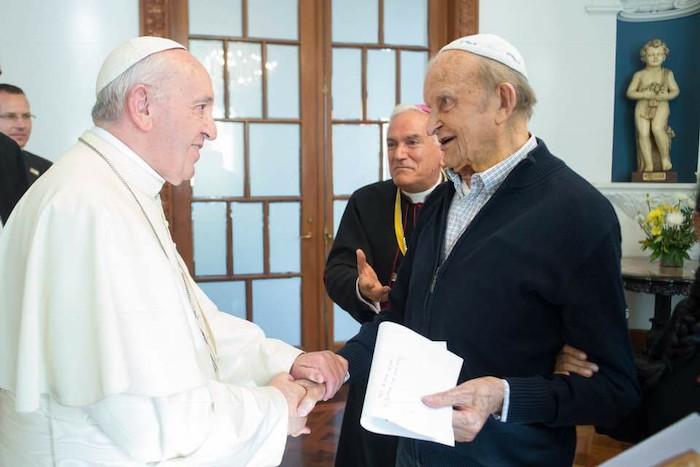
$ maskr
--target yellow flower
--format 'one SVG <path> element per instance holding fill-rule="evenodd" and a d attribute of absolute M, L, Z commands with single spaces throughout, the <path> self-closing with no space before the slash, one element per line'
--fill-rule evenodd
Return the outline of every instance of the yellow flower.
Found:
<path fill-rule="evenodd" d="M 649 212 L 647 216 L 647 222 L 651 224 L 655 223 L 657 221 L 664 216 L 664 213 L 661 207 L 657 207 Z"/>

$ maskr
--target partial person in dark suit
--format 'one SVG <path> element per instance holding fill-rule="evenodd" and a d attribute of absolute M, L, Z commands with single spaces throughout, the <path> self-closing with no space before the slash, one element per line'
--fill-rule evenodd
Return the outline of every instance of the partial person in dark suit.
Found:
<path fill-rule="evenodd" d="M 0 230 L 6 222 L 13 208 L 29 186 L 20 148 L 13 140 L 4 134 L 0 132 Z"/>
<path fill-rule="evenodd" d="M 23 150 L 31 135 L 33 115 L 31 113 L 29 101 L 21 88 L 10 84 L 0 83 L 0 131 L 14 140 L 23 151 L 25 168 L 30 185 L 35 181 L 52 165 L 52 162 L 28 151 Z"/>

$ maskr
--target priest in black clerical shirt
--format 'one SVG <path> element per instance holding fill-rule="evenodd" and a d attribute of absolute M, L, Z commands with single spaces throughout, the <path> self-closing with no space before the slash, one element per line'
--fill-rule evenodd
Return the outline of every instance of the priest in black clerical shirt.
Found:
<path fill-rule="evenodd" d="M 387 136 L 388 159 L 392 179 L 371 184 L 361 188 L 352 195 L 347 205 L 326 264 L 325 281 L 327 291 L 331 299 L 361 323 L 372 320 L 375 315 L 388 306 L 387 296 L 407 247 L 425 199 L 442 180 L 441 167 L 442 154 L 437 139 L 427 134 L 428 107 L 421 105 L 398 105 L 391 115 Z M 396 438 L 367 432 L 359 424 L 367 381 L 350 386 L 335 463 L 336 467 L 377 466 L 393 466 L 395 462 Z M 358 283 L 358 261 L 360 266 L 374 271 L 381 287 Z"/>

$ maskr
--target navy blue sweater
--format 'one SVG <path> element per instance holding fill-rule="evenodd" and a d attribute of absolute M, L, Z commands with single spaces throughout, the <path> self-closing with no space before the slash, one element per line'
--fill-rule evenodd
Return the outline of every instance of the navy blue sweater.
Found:
<path fill-rule="evenodd" d="M 620 228 L 612 206 L 597 190 L 550 153 L 540 140 L 537 147 L 514 169 L 462 235 L 447 258 L 440 264 L 447 214 L 455 190 L 451 183 L 436 188 L 426 205 L 391 294 L 391 312 L 364 326 L 339 353 L 349 360 L 352 379 L 368 372 L 379 320 L 388 319 L 400 322 L 430 339 L 447 341 L 448 348 L 465 359 L 459 382 L 485 375 L 506 378 L 510 386 L 510 407 L 506 424 L 490 418 L 473 443 L 457 443 L 455 449 L 429 442 L 416 441 L 419 454 L 424 465 L 572 465 L 575 448 L 575 424 L 613 425 L 639 402 L 639 394 L 625 317 L 625 306 L 620 269 Z M 592 378 L 552 374 L 555 358 L 564 343 L 582 349 L 601 370 Z"/>

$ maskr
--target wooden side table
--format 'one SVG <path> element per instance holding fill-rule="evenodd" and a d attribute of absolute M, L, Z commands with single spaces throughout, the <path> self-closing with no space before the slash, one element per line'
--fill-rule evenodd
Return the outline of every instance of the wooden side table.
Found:
<path fill-rule="evenodd" d="M 652 319 L 652 330 L 661 329 L 671 316 L 671 300 L 673 295 L 689 295 L 690 287 L 694 280 L 695 272 L 699 265 L 698 261 L 685 260 L 683 268 L 661 268 L 658 262 L 650 262 L 648 257 L 623 257 L 622 262 L 622 276 L 624 288 L 629 291 L 647 293 L 655 295 L 654 315 Z"/>

